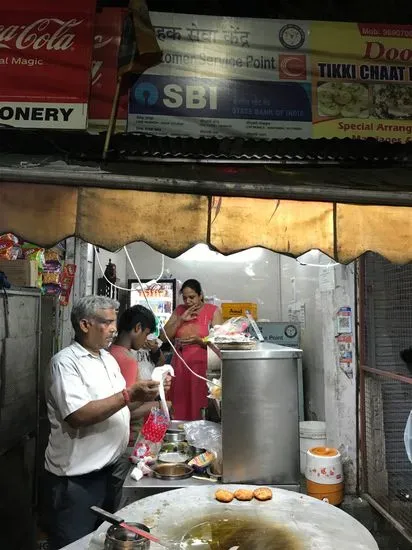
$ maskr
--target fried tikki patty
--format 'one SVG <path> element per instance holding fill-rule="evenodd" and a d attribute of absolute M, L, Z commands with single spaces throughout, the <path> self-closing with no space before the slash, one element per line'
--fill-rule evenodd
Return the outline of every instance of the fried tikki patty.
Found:
<path fill-rule="evenodd" d="M 268 488 L 264 487 L 262 487 L 254 490 L 253 495 L 256 499 L 260 501 L 264 501 L 271 500 L 273 495 L 272 490 Z"/>
<path fill-rule="evenodd" d="M 243 489 L 239 489 L 235 491 L 234 496 L 237 500 L 242 501 L 249 501 L 253 499 L 254 494 L 252 490 Z"/>
<path fill-rule="evenodd" d="M 229 503 L 233 501 L 234 495 L 230 492 L 226 490 L 221 489 L 216 491 L 215 496 L 216 500 L 223 503 Z"/>

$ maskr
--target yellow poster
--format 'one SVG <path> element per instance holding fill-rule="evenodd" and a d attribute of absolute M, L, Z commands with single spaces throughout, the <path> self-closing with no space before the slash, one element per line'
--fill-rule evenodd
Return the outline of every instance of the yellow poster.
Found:
<path fill-rule="evenodd" d="M 339 138 L 362 139 L 373 138 L 394 143 L 412 141 L 412 25 L 397 25 L 313 22 L 311 30 L 312 88 L 313 138 Z"/>

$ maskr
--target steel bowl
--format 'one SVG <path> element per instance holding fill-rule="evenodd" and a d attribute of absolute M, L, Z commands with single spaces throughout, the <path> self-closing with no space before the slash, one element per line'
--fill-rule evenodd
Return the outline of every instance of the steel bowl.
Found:
<path fill-rule="evenodd" d="M 150 540 L 135 534 L 125 529 L 119 525 L 112 525 L 107 531 L 104 546 L 104 550 L 148 550 L 150 547 Z M 150 529 L 145 525 L 140 523 L 131 523 L 130 521 L 129 525 L 140 529 L 150 533 Z"/>
<path fill-rule="evenodd" d="M 183 432 L 179 432 L 167 431 L 164 437 L 164 442 L 167 443 L 174 443 L 181 442 L 185 441 L 186 436 L 184 430 Z"/>
<path fill-rule="evenodd" d="M 175 480 L 186 479 L 192 476 L 194 471 L 192 468 L 185 463 L 158 463 L 152 469 L 154 477 L 165 480 Z"/>
<path fill-rule="evenodd" d="M 173 420 L 170 423 L 167 431 L 170 432 L 183 432 L 184 434 L 184 430 L 183 426 L 186 422 L 187 421 Z"/>
<path fill-rule="evenodd" d="M 189 449 L 192 456 L 192 458 L 193 458 L 202 454 L 206 452 L 206 449 L 202 448 L 194 447 L 195 446 L 190 446 Z"/>

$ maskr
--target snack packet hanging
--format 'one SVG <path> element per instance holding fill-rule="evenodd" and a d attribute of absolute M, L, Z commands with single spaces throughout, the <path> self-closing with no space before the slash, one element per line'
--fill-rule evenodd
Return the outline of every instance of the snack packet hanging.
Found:
<path fill-rule="evenodd" d="M 0 237 L 0 245 L 4 242 L 10 242 L 17 245 L 19 243 L 19 239 L 13 234 L 11 233 L 7 233 L 5 234 L 1 234 Z"/>
<path fill-rule="evenodd" d="M 11 246 L 5 246 L 4 243 L 0 245 L 0 259 L 4 260 L 13 261 L 17 260 L 19 256 L 20 252 L 20 248 L 19 247 L 10 245 Z"/>
<path fill-rule="evenodd" d="M 44 261 L 44 249 L 35 245 L 26 242 L 21 246 L 23 254 L 23 257 L 28 260 L 33 260 L 38 262 L 39 271 L 43 271 Z"/>
<path fill-rule="evenodd" d="M 222 380 L 220 379 L 213 379 L 212 382 L 207 382 L 208 390 L 209 388 L 209 393 L 208 398 L 215 399 L 215 400 L 220 402 L 222 397 Z"/>
<path fill-rule="evenodd" d="M 169 420 L 163 411 L 157 408 L 152 408 L 150 413 L 144 424 L 135 444 L 132 454 L 129 458 L 131 462 L 135 464 L 148 457 L 155 459 L 159 453 L 163 439 L 170 423 L 170 418 Z"/>
<path fill-rule="evenodd" d="M 19 245 L 18 240 L 14 235 L 10 234 L 0 235 L 0 259 L 9 260 L 17 260 L 19 256 L 21 250 Z"/>

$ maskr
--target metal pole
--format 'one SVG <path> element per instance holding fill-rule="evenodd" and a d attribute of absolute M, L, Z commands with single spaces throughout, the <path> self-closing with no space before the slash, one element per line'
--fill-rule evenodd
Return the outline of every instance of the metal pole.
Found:
<path fill-rule="evenodd" d="M 366 372 L 385 378 L 387 378 L 393 380 L 402 382 L 407 384 L 412 385 L 412 377 L 409 377 L 402 375 L 378 369 L 365 366 L 361 368 Z"/>
<path fill-rule="evenodd" d="M 359 418 L 357 424 L 359 432 L 358 455 L 358 468 L 361 468 L 361 472 L 358 471 L 357 481 L 358 485 L 358 491 L 362 490 L 367 492 L 367 456 L 366 433 L 366 386 L 365 373 L 362 366 L 366 364 L 365 355 L 365 332 L 364 328 L 366 320 L 365 315 L 365 261 L 362 257 L 359 261 L 358 286 L 358 333 L 359 337 L 358 341 L 359 361 L 359 396 L 358 400 Z"/>
<path fill-rule="evenodd" d="M 112 108 L 109 122 L 104 144 L 103 152 L 102 156 L 103 160 L 106 160 L 111 138 L 114 130 L 117 119 L 120 91 L 122 80 L 122 76 L 119 76 L 117 82 L 115 93 L 112 104 Z"/>
<path fill-rule="evenodd" d="M 283 178 L 263 181 L 252 175 L 248 181 L 225 180 L 222 174 L 213 174 L 214 179 L 199 179 L 189 173 L 187 179 L 168 173 L 168 167 L 164 167 L 164 175 L 156 176 L 146 170 L 144 165 L 131 166 L 130 170 L 139 171 L 139 175 L 115 173 L 116 165 L 113 166 L 113 173 L 99 168 L 78 169 L 68 167 L 62 170 L 38 168 L 8 168 L 0 167 L 0 181 L 9 182 L 58 185 L 80 187 L 90 187 L 112 189 L 124 189 L 178 194 L 179 193 L 203 196 L 264 198 L 303 201 L 335 202 L 345 204 L 405 206 L 412 207 L 412 191 L 370 190 L 358 189 L 349 185 L 345 187 L 329 186 L 324 182 L 307 185 L 303 182 L 294 184 L 292 174 L 290 183 L 285 183 Z"/>

